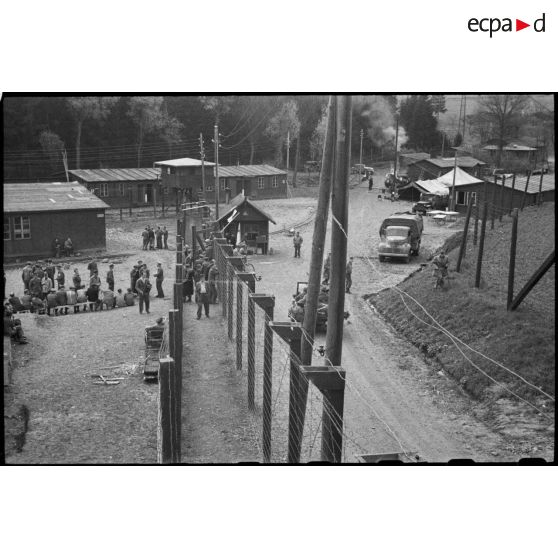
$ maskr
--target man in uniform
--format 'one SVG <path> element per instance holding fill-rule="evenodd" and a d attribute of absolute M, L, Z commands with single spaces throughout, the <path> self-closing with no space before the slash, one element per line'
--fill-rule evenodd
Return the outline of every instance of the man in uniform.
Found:
<path fill-rule="evenodd" d="M 93 258 L 91 258 L 91 262 L 88 264 L 87 269 L 88 269 L 90 273 L 90 277 L 91 277 L 95 274 L 98 273 L 98 265 L 95 259 Z"/>
<path fill-rule="evenodd" d="M 108 272 L 107 271 L 106 281 L 108 285 L 109 290 L 114 291 L 114 264 L 110 264 Z"/>
<path fill-rule="evenodd" d="M 350 257 L 348 263 L 347 261 L 346 270 L 346 293 L 350 293 L 350 289 L 352 285 L 352 275 L 353 257 Z"/>
<path fill-rule="evenodd" d="M 300 258 L 300 252 L 301 246 L 303 242 L 303 238 L 301 237 L 299 232 L 297 231 L 293 239 L 294 251 L 294 257 L 296 258 Z"/>
<path fill-rule="evenodd" d="M 63 288 L 65 285 L 65 275 L 63 271 L 62 270 L 62 266 L 58 264 L 57 269 L 57 273 L 56 278 L 58 289 Z"/>
<path fill-rule="evenodd" d="M 31 262 L 29 261 L 23 269 L 22 272 L 22 278 L 24 285 L 24 289 L 29 289 L 29 283 L 33 275 L 33 267 Z"/>
<path fill-rule="evenodd" d="M 162 231 L 163 235 L 164 247 L 166 249 L 168 249 L 168 229 L 167 231 L 166 226 L 163 226 L 163 230 Z"/>

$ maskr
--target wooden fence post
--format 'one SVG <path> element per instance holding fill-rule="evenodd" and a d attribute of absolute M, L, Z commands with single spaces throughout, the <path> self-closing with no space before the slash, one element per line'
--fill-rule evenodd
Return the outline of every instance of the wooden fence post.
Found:
<path fill-rule="evenodd" d="M 128 189 L 129 208 L 129 215 L 131 218 L 132 214 L 132 210 L 133 200 L 132 196 L 133 196 L 132 188 L 130 186 Z"/>
<path fill-rule="evenodd" d="M 521 205 L 521 212 L 524 208 L 526 199 L 528 188 L 529 183 L 531 175 L 531 171 L 528 171 L 527 177 L 523 194 Z"/>
<path fill-rule="evenodd" d="M 511 191 L 510 205 L 508 214 L 511 214 L 513 210 L 514 204 L 515 184 L 516 178 L 516 174 L 514 173 L 513 175 Z"/>
<path fill-rule="evenodd" d="M 236 366 L 237 370 L 242 370 L 243 346 L 243 290 L 244 286 L 242 282 L 236 274 L 236 282 L 237 286 L 236 293 Z"/>
<path fill-rule="evenodd" d="M 502 183 L 500 193 L 499 214 L 499 222 L 502 222 L 502 218 L 504 211 L 504 191 L 506 178 L 504 175 L 502 178 Z"/>
<path fill-rule="evenodd" d="M 289 344 L 290 350 L 290 375 L 289 398 L 289 425 L 288 430 L 289 434 L 287 463 L 299 463 L 300 461 L 302 438 L 305 419 L 306 404 L 308 389 L 308 382 L 301 375 L 299 368 L 301 346 L 300 341 L 302 337 L 302 329 L 301 324 L 293 322 L 270 322 L 270 327 L 274 331 L 285 341 Z"/>
<path fill-rule="evenodd" d="M 462 260 L 464 258 L 466 249 L 467 239 L 469 224 L 470 219 L 473 205 L 473 197 L 471 196 L 468 207 L 465 221 L 463 235 L 459 253 L 456 268 L 456 272 L 460 272 Z"/>
<path fill-rule="evenodd" d="M 478 232 L 479 212 L 479 205 L 478 203 L 475 207 L 475 217 L 474 226 L 473 241 L 473 245 L 476 246 L 477 245 L 478 237 Z"/>
<path fill-rule="evenodd" d="M 538 194 L 537 203 L 537 205 L 541 205 L 542 203 L 542 187 L 544 174 L 543 173 L 541 168 L 541 173 L 540 177 Z"/>
<path fill-rule="evenodd" d="M 174 462 L 180 462 L 181 447 L 181 408 L 182 386 L 182 334 L 181 313 L 177 308 L 169 311 L 168 317 L 169 325 L 168 333 L 169 337 L 169 354 L 173 361 L 173 373 L 171 387 L 171 415 L 173 426 L 173 456 Z"/>
<path fill-rule="evenodd" d="M 475 283 L 475 288 L 479 288 L 480 286 L 481 271 L 482 265 L 483 252 L 485 236 L 488 206 L 489 205 L 485 202 L 483 209 L 483 214 L 482 219 L 480 240 L 479 244 Z"/>
<path fill-rule="evenodd" d="M 250 295 L 255 292 L 255 273 L 251 272 L 236 272 L 237 280 L 241 281 L 247 285 L 248 291 L 247 312 L 248 310 L 247 335 L 247 362 L 248 408 L 252 411 L 255 407 L 255 309 L 254 302 Z"/>
<path fill-rule="evenodd" d="M 161 358 L 159 362 L 159 390 L 158 413 L 157 462 L 160 464 L 168 464 L 173 462 L 173 454 L 175 435 L 173 430 L 172 409 L 172 382 L 174 374 L 174 362 L 172 358 Z"/>
<path fill-rule="evenodd" d="M 509 268 L 508 281 L 507 304 L 507 310 L 510 311 L 513 300 L 514 280 L 515 264 L 516 250 L 517 238 L 518 216 L 518 211 L 516 208 L 513 213 L 512 232 L 511 236 Z"/>
<path fill-rule="evenodd" d="M 550 267 L 554 264 L 555 260 L 555 253 L 554 249 L 547 259 L 541 265 L 530 278 L 512 302 L 510 310 L 515 311 L 520 304 L 532 289 L 538 282 Z"/>
<path fill-rule="evenodd" d="M 262 447 L 264 462 L 268 464 L 271 460 L 271 438 L 272 416 L 272 396 L 273 332 L 269 324 L 273 321 L 275 300 L 274 296 L 255 294 L 251 294 L 250 297 L 265 313 L 264 350 L 263 375 L 263 394 L 262 413 L 263 417 L 262 438 Z"/>
<path fill-rule="evenodd" d="M 496 207 L 496 195 L 497 181 L 495 176 L 494 178 L 493 189 L 492 193 L 491 210 L 491 230 L 495 229 L 494 228 L 495 215 Z"/>
<path fill-rule="evenodd" d="M 342 461 L 343 427 L 344 400 L 345 380 L 346 372 L 342 367 L 320 366 L 301 366 L 300 371 L 308 380 L 313 382 L 323 395 L 322 432 L 322 440 L 321 459 L 327 462 L 338 463 Z"/>

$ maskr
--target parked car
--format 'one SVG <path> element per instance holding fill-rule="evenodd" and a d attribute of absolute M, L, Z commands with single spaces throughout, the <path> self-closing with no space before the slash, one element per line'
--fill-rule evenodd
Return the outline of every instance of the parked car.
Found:
<path fill-rule="evenodd" d="M 351 174 L 365 174 L 365 168 L 366 168 L 364 164 L 354 164 L 351 168 Z"/>
<path fill-rule="evenodd" d="M 421 193 L 420 197 L 418 202 L 413 205 L 412 210 L 413 213 L 417 213 L 423 215 L 425 215 L 427 211 L 434 210 L 444 210 L 449 204 L 449 193 L 446 195 L 427 193 Z"/>
<path fill-rule="evenodd" d="M 321 167 L 321 166 L 320 162 L 316 161 L 306 161 L 304 165 L 304 168 L 305 172 L 319 172 Z"/>
<path fill-rule="evenodd" d="M 405 263 L 409 263 L 411 255 L 419 255 L 421 240 L 423 229 L 423 220 L 421 215 L 417 213 L 406 212 L 402 213 L 396 213 L 385 219 L 380 228 L 380 241 L 378 249 L 379 260 L 383 262 L 385 258 L 394 258 L 403 259 Z"/>

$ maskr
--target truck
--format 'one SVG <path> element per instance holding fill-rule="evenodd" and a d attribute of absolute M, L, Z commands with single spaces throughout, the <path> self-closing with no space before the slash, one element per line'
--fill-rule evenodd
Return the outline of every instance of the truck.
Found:
<path fill-rule="evenodd" d="M 413 213 L 418 213 L 422 215 L 425 215 L 427 211 L 434 210 L 444 210 L 449 204 L 449 190 L 447 194 L 421 193 L 420 196 L 419 201 L 413 205 L 412 210 Z"/>
<path fill-rule="evenodd" d="M 378 249 L 379 261 L 383 261 L 387 258 L 392 258 L 403 259 L 405 263 L 409 262 L 412 255 L 419 255 L 421 240 L 423 229 L 423 220 L 421 215 L 417 213 L 407 212 L 396 213 L 384 219 L 380 228 L 380 241 Z"/>

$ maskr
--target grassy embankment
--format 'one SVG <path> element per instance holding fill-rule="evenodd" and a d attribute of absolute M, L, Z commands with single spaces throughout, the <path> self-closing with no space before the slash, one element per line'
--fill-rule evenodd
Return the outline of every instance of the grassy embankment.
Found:
<path fill-rule="evenodd" d="M 450 287 L 446 290 L 434 290 L 430 265 L 397 287 L 415 298 L 439 324 L 474 349 L 500 363 L 552 396 L 555 392 L 555 278 L 553 266 L 515 312 L 506 312 L 506 299 L 511 223 L 511 219 L 504 217 L 502 224 L 497 222 L 494 230 L 487 229 L 481 288 L 476 290 L 474 285 L 478 246 L 472 247 L 472 233 L 468 241 L 467 255 L 460 274 L 455 272 L 460 236 L 449 241 L 450 273 Z M 487 401 L 507 397 L 515 399 L 511 394 L 485 376 L 466 359 L 447 335 L 421 322 L 412 312 L 429 324 L 434 323 L 415 302 L 395 289 L 387 289 L 370 300 L 380 313 L 400 332 L 429 356 L 435 359 L 475 398 Z M 554 248 L 554 203 L 526 209 L 520 214 L 519 223 L 515 293 L 522 287 L 530 276 Z M 538 407 L 548 410 L 554 408 L 553 402 L 509 372 L 457 343 L 459 347 L 472 362 L 498 382 Z"/>

